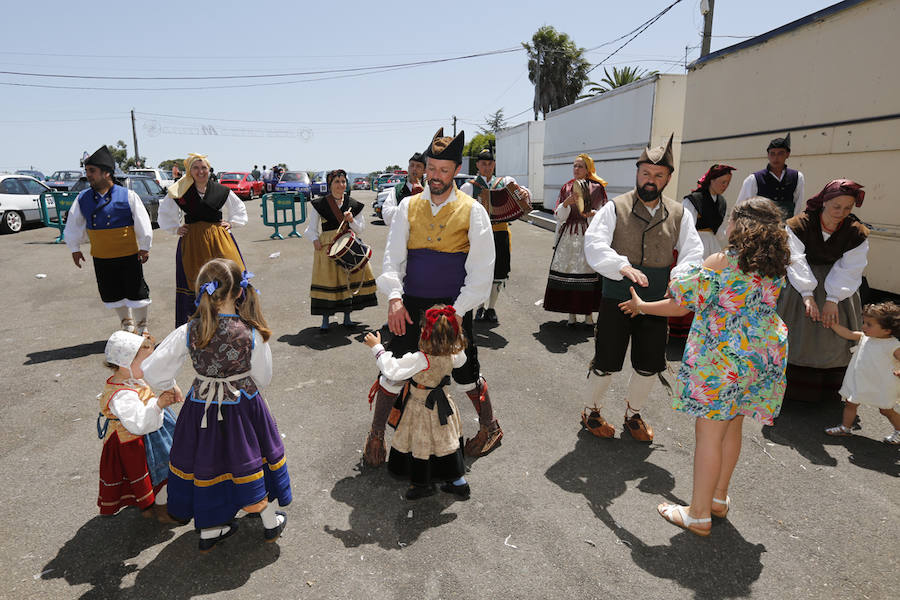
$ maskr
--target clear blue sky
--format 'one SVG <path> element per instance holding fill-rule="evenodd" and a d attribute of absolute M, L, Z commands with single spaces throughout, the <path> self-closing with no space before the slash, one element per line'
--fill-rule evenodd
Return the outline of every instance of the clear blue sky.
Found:
<path fill-rule="evenodd" d="M 236 170 L 283 162 L 296 169 L 315 170 L 337 168 L 365 172 L 393 163 L 404 164 L 411 153 L 423 149 L 439 125 L 452 130 L 451 115 L 457 115 L 459 128 L 474 136 L 486 116 L 502 107 L 513 125 L 530 119 L 534 86 L 528 81 L 525 53 L 519 52 L 336 79 L 225 89 L 190 89 L 159 91 L 155 89 L 289 82 L 321 76 L 308 75 L 257 80 L 99 80 L 42 78 L 0 73 L 0 171 L 34 167 L 45 171 L 77 167 L 81 153 L 122 138 L 133 152 L 129 110 L 138 111 L 137 133 L 140 151 L 153 164 L 193 152 L 206 153 L 217 170 Z M 591 48 L 621 36 L 669 5 L 673 0 L 574 2 L 363 2 L 359 1 L 306 3 L 213 2 L 199 1 L 171 3 L 14 2 L 3 6 L 4 32 L 0 40 L 0 71 L 102 76 L 181 77 L 263 74 L 350 68 L 444 58 L 519 46 L 545 23 L 569 34 L 580 47 Z M 663 72 L 684 72 L 685 46 L 698 46 L 702 23 L 699 0 L 684 0 L 604 65 L 634 65 Z M 712 50 L 739 42 L 741 37 L 757 35 L 835 3 L 830 1 L 718 0 L 715 7 L 714 36 Z M 592 64 L 601 61 L 622 42 L 587 53 Z M 9 84 L 86 87 L 90 89 L 53 89 Z M 149 91 L 104 91 L 97 88 L 155 88 Z M 688 61 L 698 57 L 698 48 L 688 49 Z M 602 78 L 602 67 L 591 74 Z"/>

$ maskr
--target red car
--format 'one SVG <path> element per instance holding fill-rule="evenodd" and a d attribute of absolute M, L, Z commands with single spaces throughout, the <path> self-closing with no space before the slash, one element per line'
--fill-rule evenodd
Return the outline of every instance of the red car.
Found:
<path fill-rule="evenodd" d="M 367 178 L 363 177 L 357 177 L 353 182 L 353 190 L 369 190 L 369 183 Z"/>
<path fill-rule="evenodd" d="M 264 181 L 254 179 L 252 175 L 248 172 L 224 172 L 219 174 L 219 183 L 230 189 L 240 198 L 244 200 L 251 200 L 261 196 L 264 192 Z"/>

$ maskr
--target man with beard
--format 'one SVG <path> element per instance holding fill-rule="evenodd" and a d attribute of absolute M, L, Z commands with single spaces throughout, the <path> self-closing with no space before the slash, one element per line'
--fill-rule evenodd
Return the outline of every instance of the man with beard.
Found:
<path fill-rule="evenodd" d="M 628 386 L 624 427 L 638 441 L 653 441 L 653 431 L 642 419 L 637 409 L 649 396 L 654 376 L 666 369 L 665 350 L 667 338 L 667 320 L 663 317 L 644 315 L 629 317 L 620 310 L 618 304 L 631 298 L 630 288 L 635 287 L 639 296 L 648 301 L 660 300 L 665 296 L 670 275 L 702 263 L 703 247 L 690 212 L 684 211 L 682 204 L 662 195 L 674 171 L 672 148 L 673 135 L 665 147 L 646 148 L 638 160 L 635 189 L 608 202 L 595 217 L 585 235 L 585 255 L 588 262 L 603 278 L 602 298 L 595 334 L 595 355 L 590 366 L 591 373 L 599 377 L 593 395 L 595 408 L 608 391 L 612 373 L 621 371 L 630 340 L 633 373 Z M 586 427 L 600 437 L 614 437 L 614 427 L 606 422 L 596 409 L 582 418 Z M 672 269 L 673 249 L 678 251 L 677 265 Z"/>
<path fill-rule="evenodd" d="M 422 179 L 425 169 L 425 165 L 426 159 L 422 153 L 416 152 L 410 158 L 408 162 L 408 177 L 406 182 L 398 184 L 391 189 L 382 206 L 382 219 L 387 226 L 390 227 L 395 213 L 400 202 L 407 197 L 423 192 Z"/>
<path fill-rule="evenodd" d="M 768 163 L 765 168 L 746 177 L 738 196 L 735 206 L 742 203 L 752 197 L 759 196 L 770 199 L 781 209 L 786 220 L 805 211 L 804 177 L 802 172 L 788 168 L 786 162 L 791 152 L 791 137 L 789 132 L 785 137 L 772 139 L 767 147 Z"/>
<path fill-rule="evenodd" d="M 453 305 L 467 340 L 466 363 L 453 371 L 452 376 L 458 388 L 466 393 L 478 413 L 480 428 L 476 436 L 466 441 L 464 451 L 469 456 L 485 455 L 501 443 L 502 431 L 494 417 L 486 383 L 481 373 L 472 330 L 473 310 L 488 297 L 491 286 L 495 256 L 490 218 L 483 206 L 456 188 L 453 177 L 460 171 L 464 141 L 464 131 L 454 138 L 444 137 L 442 127 L 435 135 L 425 154 L 427 187 L 421 193 L 402 199 L 394 215 L 386 245 L 382 273 L 376 281 L 379 290 L 389 297 L 388 326 L 393 335 L 386 347 L 396 358 L 418 350 L 422 317 L 426 310 L 437 304 Z M 404 383 L 380 377 L 369 393 L 375 404 L 372 426 L 365 448 L 364 461 L 371 466 L 378 466 L 385 461 L 384 430 L 389 413 Z"/>
<path fill-rule="evenodd" d="M 483 320 L 494 323 L 499 322 L 495 309 L 500 290 L 504 287 L 509 275 L 511 263 L 510 224 L 506 222 L 497 222 L 492 224 L 495 252 L 494 278 L 487 307 L 479 306 L 476 312 L 475 320 Z M 495 160 L 492 148 L 484 148 L 477 156 L 476 167 L 479 175 L 473 180 L 464 184 L 460 190 L 465 194 L 477 199 L 483 193 L 504 188 L 510 183 L 515 184 L 530 204 L 531 198 L 530 190 L 517 184 L 516 180 L 512 176 L 494 177 Z"/>
<path fill-rule="evenodd" d="M 69 211 L 64 234 L 65 241 L 72 254 L 74 265 L 80 269 L 85 259 L 79 247 L 89 241 L 99 293 L 104 306 L 116 310 L 123 330 L 144 335 L 148 333 L 149 289 L 144 279 L 142 265 L 148 260 L 152 239 L 152 229 L 149 216 L 139 196 L 133 191 L 116 184 L 113 178 L 115 162 L 108 148 L 103 145 L 84 162 L 86 179 L 91 186 L 79 194 Z"/>

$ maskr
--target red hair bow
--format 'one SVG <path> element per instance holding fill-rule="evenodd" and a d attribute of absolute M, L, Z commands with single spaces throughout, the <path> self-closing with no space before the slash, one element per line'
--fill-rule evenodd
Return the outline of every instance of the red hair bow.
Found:
<path fill-rule="evenodd" d="M 456 316 L 455 308 L 451 305 L 439 309 L 435 308 L 428 309 L 425 314 L 425 323 L 421 335 L 422 339 L 427 340 L 431 337 L 434 325 L 442 316 L 446 316 L 449 320 L 453 328 L 456 335 L 459 335 L 459 325 Z"/>

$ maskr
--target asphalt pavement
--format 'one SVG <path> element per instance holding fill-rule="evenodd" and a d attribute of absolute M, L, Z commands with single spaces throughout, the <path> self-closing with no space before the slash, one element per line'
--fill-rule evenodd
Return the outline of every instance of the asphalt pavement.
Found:
<path fill-rule="evenodd" d="M 4 312 L 0 327 L 0 529 L 0 598 L 434 598 L 817 598 L 894 598 L 899 587 L 897 541 L 900 537 L 900 472 L 897 449 L 879 442 L 891 427 L 874 409 L 860 408 L 862 429 L 850 438 L 827 438 L 821 428 L 839 422 L 840 406 L 787 406 L 774 427 L 745 423 L 742 453 L 730 492 L 734 504 L 726 520 L 715 520 L 709 538 L 700 538 L 666 523 L 655 513 L 658 502 L 690 499 L 694 420 L 674 411 L 659 384 L 641 413 L 657 432 L 653 445 L 639 443 L 620 433 L 628 371 L 616 376 L 602 412 L 617 429 L 616 439 L 601 440 L 580 429 L 580 412 L 591 396 L 587 368 L 594 349 L 590 327 L 567 328 L 564 315 L 546 312 L 541 305 L 554 234 L 522 221 L 512 224 L 512 276 L 498 303 L 499 325 L 475 325 L 481 363 L 505 437 L 496 452 L 470 463 L 471 500 L 458 502 L 444 493 L 412 503 L 402 498 L 406 486 L 382 469 L 363 468 L 359 463 L 371 416 L 366 396 L 377 370 L 361 336 L 386 322 L 386 302 L 353 315 L 361 326 L 318 334 L 319 318 L 308 314 L 313 244 L 307 239 L 270 240 L 257 201 L 248 202 L 251 224 L 234 231 L 273 331 L 274 380 L 264 392 L 284 439 L 294 495 L 284 536 L 266 545 L 259 519 L 239 517 L 239 532 L 206 555 L 200 555 L 192 526 L 168 528 L 144 520 L 134 508 L 100 518 L 96 504 L 101 443 L 96 437 L 97 396 L 108 374 L 101 364 L 105 341 L 118 324 L 114 314 L 101 306 L 91 266 L 76 270 L 64 244 L 54 245 L 55 230 L 39 227 L 0 237 L 0 302 Z M 157 230 L 145 274 L 151 290 L 151 330 L 161 340 L 174 327 L 175 237 Z M 363 239 L 374 249 L 373 270 L 379 274 L 387 228 L 370 215 Z M 456 395 L 467 438 L 477 431 L 476 413 L 466 398 Z M 355 191 L 354 196 L 370 206 L 375 194 Z M 185 388 L 192 377 L 187 366 L 178 378 Z"/>

